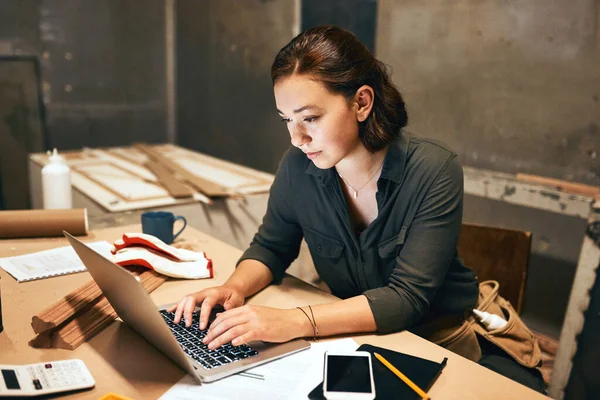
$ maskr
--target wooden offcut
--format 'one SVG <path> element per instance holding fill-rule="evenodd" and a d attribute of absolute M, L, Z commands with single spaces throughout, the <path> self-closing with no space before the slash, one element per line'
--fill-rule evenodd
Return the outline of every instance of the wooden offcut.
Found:
<path fill-rule="evenodd" d="M 132 171 L 126 170 L 121 166 L 113 164 L 109 162 L 96 162 L 83 165 L 74 165 L 71 170 L 81 175 L 96 185 L 109 192 L 123 201 L 143 201 L 160 199 L 169 194 L 167 190 L 156 181 L 148 180 Z"/>
<path fill-rule="evenodd" d="M 149 146 L 141 144 L 136 144 L 135 148 L 145 153 L 154 161 L 160 164 L 177 177 L 191 185 L 196 189 L 210 197 L 223 197 L 231 194 L 228 189 L 220 185 L 193 174 L 186 170 L 176 163 L 163 155 L 158 151 Z"/>
<path fill-rule="evenodd" d="M 32 317 L 32 327 L 35 333 L 40 333 L 54 329 L 62 324 L 74 315 L 90 304 L 97 300 L 102 294 L 96 283 L 92 280 L 61 299 L 40 313 Z"/>
<path fill-rule="evenodd" d="M 59 348 L 72 350 L 91 338 L 115 320 L 118 315 L 93 280 L 74 291 L 32 318 L 32 327 L 39 335 L 30 342 L 30 346 L 44 348 Z M 140 267 L 132 267 L 131 272 L 139 277 L 140 282 L 146 291 L 150 293 L 166 281 L 167 277 L 150 270 Z"/>
<path fill-rule="evenodd" d="M 193 196 L 193 191 L 191 188 L 177 180 L 173 173 L 172 173 L 159 163 L 155 161 L 149 161 L 143 165 L 150 170 L 156 177 L 160 183 L 169 193 L 173 198 L 184 198 Z"/>
<path fill-rule="evenodd" d="M 571 182 L 552 178 L 522 173 L 516 173 L 516 179 L 520 181 L 552 187 L 560 191 L 591 197 L 598 199 L 600 199 L 600 187 L 575 182 Z"/>

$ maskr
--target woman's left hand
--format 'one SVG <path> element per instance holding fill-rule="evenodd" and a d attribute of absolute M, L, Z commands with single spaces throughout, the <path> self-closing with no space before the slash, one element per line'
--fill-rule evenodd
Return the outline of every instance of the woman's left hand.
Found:
<path fill-rule="evenodd" d="M 236 346 L 256 340 L 271 342 L 286 342 L 302 335 L 302 327 L 298 325 L 301 320 L 294 312 L 301 313 L 294 309 L 281 309 L 249 305 L 232 309 L 219 314 L 210 326 L 207 334 L 203 342 L 208 345 L 209 349 L 214 349 L 230 342 Z"/>

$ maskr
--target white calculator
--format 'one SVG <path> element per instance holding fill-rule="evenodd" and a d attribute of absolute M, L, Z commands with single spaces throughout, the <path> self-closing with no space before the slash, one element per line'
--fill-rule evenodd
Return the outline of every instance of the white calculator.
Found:
<path fill-rule="evenodd" d="M 56 361 L 37 364 L 21 365 L 0 365 L 0 397 L 16 396 L 21 397 L 37 396 L 58 393 L 75 390 L 90 388 L 94 386 L 95 382 L 92 376 L 82 360 L 77 359 Z"/>

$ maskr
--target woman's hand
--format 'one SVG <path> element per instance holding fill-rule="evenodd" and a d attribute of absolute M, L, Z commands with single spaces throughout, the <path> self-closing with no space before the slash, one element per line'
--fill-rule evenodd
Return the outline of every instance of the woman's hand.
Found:
<path fill-rule="evenodd" d="M 269 342 L 285 342 L 304 335 L 305 324 L 301 321 L 304 317 L 298 309 L 280 309 L 250 305 L 246 305 L 217 314 L 217 318 L 213 321 L 203 342 L 208 345 L 209 349 L 214 349 L 229 342 L 236 346 L 256 340 L 261 340 Z"/>
<path fill-rule="evenodd" d="M 187 327 L 191 326 L 193 313 L 197 304 L 201 303 L 199 329 L 206 329 L 212 309 L 218 304 L 222 304 L 226 311 L 242 306 L 245 300 L 243 295 L 240 291 L 233 287 L 227 286 L 219 286 L 208 288 L 198 292 L 185 296 L 175 305 L 168 309 L 169 312 L 175 311 L 174 323 L 179 323 L 183 315 Z"/>

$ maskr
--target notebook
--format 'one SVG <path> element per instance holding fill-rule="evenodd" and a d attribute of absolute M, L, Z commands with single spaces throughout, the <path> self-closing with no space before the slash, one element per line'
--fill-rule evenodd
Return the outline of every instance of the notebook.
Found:
<path fill-rule="evenodd" d="M 0 266 L 11 275 L 19 282 L 23 282 L 52 277 L 86 271 L 85 267 L 71 246 L 67 246 L 18 256 L 4 258 L 0 258 Z M 91 243 L 88 245 L 106 257 L 110 257 L 111 244 L 105 241 Z"/>
<path fill-rule="evenodd" d="M 373 354 L 376 352 L 380 354 L 424 391 L 428 391 L 442 371 L 448 361 L 446 357 L 440 363 L 405 354 L 390 350 L 366 344 L 362 344 L 357 350 L 371 352 L 376 395 L 376 399 L 387 399 L 418 400 L 422 398 L 378 360 Z M 321 383 L 309 393 L 309 399 L 316 400 L 326 400 L 323 396 L 323 383 Z"/>

